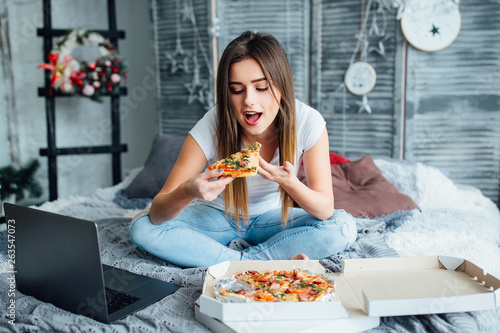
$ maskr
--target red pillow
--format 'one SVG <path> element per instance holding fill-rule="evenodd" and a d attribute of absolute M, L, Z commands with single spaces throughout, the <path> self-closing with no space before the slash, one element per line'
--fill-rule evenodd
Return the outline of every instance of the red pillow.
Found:
<path fill-rule="evenodd" d="M 338 165 L 347 163 L 351 162 L 349 159 L 339 154 L 332 152 L 330 152 L 330 164 L 333 165 Z"/>
<path fill-rule="evenodd" d="M 349 159 L 339 154 L 332 152 L 329 153 L 330 160 L 330 164 L 333 165 L 338 165 L 351 162 Z M 302 160 L 301 165 L 303 165 L 303 161 Z"/>

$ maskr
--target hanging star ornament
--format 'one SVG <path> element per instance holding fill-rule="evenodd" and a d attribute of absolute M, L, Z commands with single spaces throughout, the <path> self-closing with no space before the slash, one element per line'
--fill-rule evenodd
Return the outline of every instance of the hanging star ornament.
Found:
<path fill-rule="evenodd" d="M 363 97 L 361 101 L 356 101 L 356 105 L 357 103 L 359 106 L 358 113 L 362 113 L 364 111 L 371 114 L 372 112 L 370 105 L 368 104 L 368 100 L 366 95 L 363 95 Z"/>
<path fill-rule="evenodd" d="M 393 37 L 391 36 L 393 35 L 386 35 L 386 36 L 380 39 L 377 44 L 379 46 L 370 47 L 368 51 L 369 54 L 373 52 L 374 52 L 385 58 L 386 54 L 386 51 L 384 43 Z"/>
<path fill-rule="evenodd" d="M 189 56 L 183 49 L 179 39 L 178 38 L 176 48 L 174 52 L 165 52 L 165 56 L 166 56 L 171 65 L 170 74 L 173 74 L 180 70 L 186 73 L 189 73 L 189 66 L 188 64 Z"/>
<path fill-rule="evenodd" d="M 205 104 L 206 100 L 205 101 L 206 92 L 208 85 L 206 81 L 197 82 L 196 83 L 194 79 L 193 82 L 185 84 L 184 85 L 186 89 L 187 89 L 189 93 L 188 100 L 188 104 L 192 104 L 197 99 L 199 103 L 204 104 Z"/>
<path fill-rule="evenodd" d="M 184 85 L 189 92 L 188 100 L 188 104 L 190 104 L 196 100 L 203 105 L 207 102 L 205 98 L 208 87 L 208 82 L 204 80 L 200 81 L 199 77 L 200 71 L 200 66 L 198 61 L 196 53 L 193 57 L 194 68 L 193 71 L 193 78 L 192 82 Z"/>
<path fill-rule="evenodd" d="M 187 1 L 185 0 L 183 3 L 183 7 L 180 12 L 180 13 L 182 17 L 182 21 L 186 21 L 193 22 L 193 16 L 194 14 L 192 9 L 189 5 Z"/>

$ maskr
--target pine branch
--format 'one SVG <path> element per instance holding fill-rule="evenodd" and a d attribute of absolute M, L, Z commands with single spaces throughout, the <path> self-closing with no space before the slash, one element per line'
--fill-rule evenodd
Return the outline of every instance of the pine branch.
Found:
<path fill-rule="evenodd" d="M 0 196 L 2 200 L 6 198 L 10 195 L 15 194 L 17 201 L 25 197 L 25 191 L 28 191 L 29 195 L 33 197 L 40 197 L 42 194 L 42 190 L 41 186 L 35 178 L 35 174 L 40 166 L 39 160 L 33 159 L 28 162 L 26 166 L 22 167 L 17 170 L 12 166 L 7 166 L 0 169 Z"/>

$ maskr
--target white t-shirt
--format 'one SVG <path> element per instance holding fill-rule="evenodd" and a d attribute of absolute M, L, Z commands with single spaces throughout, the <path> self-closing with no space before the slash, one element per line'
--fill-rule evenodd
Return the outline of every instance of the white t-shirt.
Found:
<path fill-rule="evenodd" d="M 303 153 L 313 147 L 322 133 L 326 124 L 321 114 L 316 110 L 297 100 L 296 101 L 297 143 L 296 160 L 294 164 L 295 173 L 297 174 L 302 158 Z M 281 207 L 281 201 L 279 191 L 279 185 L 272 181 L 267 180 L 258 175 L 246 178 L 247 184 L 249 203 L 249 215 L 259 215 L 269 210 Z M 198 122 L 189 133 L 196 141 L 206 156 L 209 165 L 223 158 L 217 156 L 216 135 L 216 120 L 217 122 L 216 108 L 212 108 Z M 224 210 L 224 204 L 222 192 L 216 199 L 210 202 L 199 199 L 195 203 L 208 205 L 219 209 Z M 274 165 L 279 165 L 279 149 L 277 149 L 273 158 L 270 163 Z"/>

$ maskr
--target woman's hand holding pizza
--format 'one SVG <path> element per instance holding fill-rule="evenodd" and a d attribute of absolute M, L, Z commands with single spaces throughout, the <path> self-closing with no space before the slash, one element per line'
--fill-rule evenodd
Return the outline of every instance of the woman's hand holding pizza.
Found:
<path fill-rule="evenodd" d="M 226 185 L 232 182 L 234 178 L 229 176 L 221 176 L 224 170 L 221 169 L 217 170 L 213 170 L 196 175 L 187 180 L 184 184 L 184 189 L 190 196 L 208 201 L 212 201 L 225 189 Z"/>

